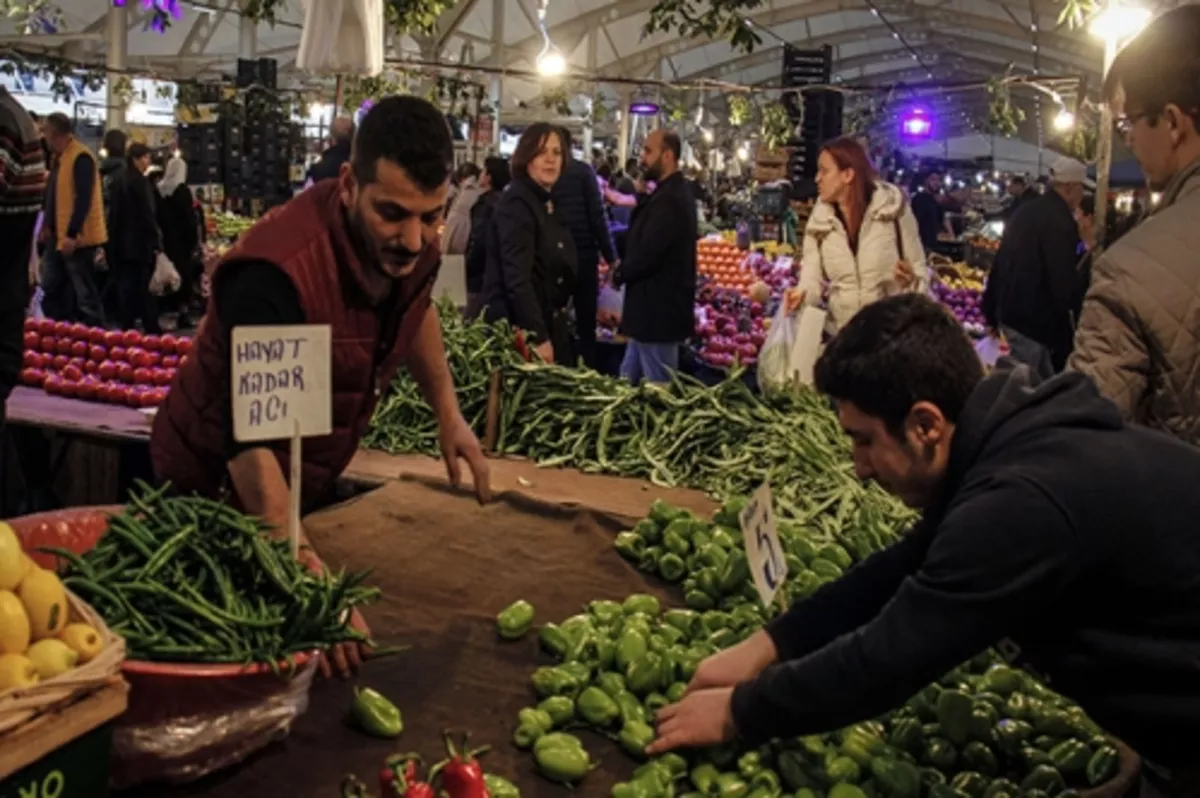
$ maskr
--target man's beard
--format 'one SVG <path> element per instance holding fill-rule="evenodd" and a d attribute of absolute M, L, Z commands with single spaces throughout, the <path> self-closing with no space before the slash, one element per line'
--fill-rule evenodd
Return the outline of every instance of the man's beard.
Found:
<path fill-rule="evenodd" d="M 356 247 L 363 256 L 364 264 L 370 269 L 391 280 L 402 279 L 414 265 L 421 252 L 412 252 L 403 247 L 390 247 L 386 245 L 376 245 L 363 220 L 363 215 L 356 205 L 347 210 L 351 233 L 356 243 Z"/>
<path fill-rule="evenodd" d="M 657 182 L 661 177 L 662 169 L 661 159 L 654 161 L 654 163 L 645 165 L 644 170 L 644 177 L 649 181 L 653 181 Z"/>

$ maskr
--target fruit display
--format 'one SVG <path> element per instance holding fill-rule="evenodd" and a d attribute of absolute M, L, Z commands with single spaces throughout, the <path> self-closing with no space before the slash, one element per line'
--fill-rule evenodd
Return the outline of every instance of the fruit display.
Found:
<path fill-rule="evenodd" d="M 16 534 L 8 524 L 0 522 L 0 691 L 30 686 L 59 676 L 93 659 L 102 649 L 102 641 L 98 632 L 86 623 L 70 623 L 66 590 L 56 574 L 38 566 L 22 552 Z"/>
<path fill-rule="evenodd" d="M 932 286 L 932 295 L 951 310 L 967 332 L 972 336 L 981 337 L 986 334 L 986 323 L 981 308 L 982 296 L 984 288 L 985 273 L 964 263 L 956 263 L 952 265 L 938 267 Z"/>
<path fill-rule="evenodd" d="M 63 549 L 41 549 L 66 561 L 62 583 L 91 604 L 115 633 L 125 637 L 130 657 L 138 660 L 219 663 L 264 663 L 274 666 L 302 652 L 366 638 L 346 623 L 350 611 L 379 597 L 376 589 L 364 587 L 365 573 L 315 572 L 292 556 L 289 543 L 270 537 L 271 527 L 224 504 L 197 497 L 168 497 L 167 486 L 154 490 L 140 484 L 124 509 L 108 518 L 108 532 L 82 557 Z M 66 628 L 57 632 L 68 644 L 78 638 Z M 30 610 L 30 618 L 36 623 L 46 616 Z"/>
<path fill-rule="evenodd" d="M 746 258 L 746 253 L 738 249 L 736 245 L 719 238 L 706 238 L 697 241 L 697 272 L 700 277 L 707 278 L 709 282 L 717 287 L 744 293 L 755 280 L 754 275 L 746 269 L 742 268 L 743 262 Z"/>
<path fill-rule="evenodd" d="M 256 224 L 256 219 L 231 213 L 226 211 L 208 214 L 208 223 L 211 233 L 217 237 L 226 241 L 233 241 Z"/>
<path fill-rule="evenodd" d="M 592 756 L 571 730 L 584 726 L 612 739 L 631 757 L 644 763 L 610 793 L 616 798 L 681 794 L 759 796 L 793 795 L 802 798 L 959 798 L 963 796 L 1065 798 L 1110 780 L 1118 771 L 1119 753 L 1114 743 L 1079 708 L 988 650 L 957 667 L 885 716 L 828 733 L 774 740 L 756 749 L 734 744 L 662 755 L 648 761 L 643 749 L 654 739 L 653 720 L 658 709 L 680 700 L 701 661 L 757 632 L 777 608 L 762 609 L 751 581 L 737 518 L 745 500 L 733 499 L 706 520 L 659 501 L 644 520 L 615 539 L 616 551 L 642 569 L 681 584 L 687 608 L 664 608 L 655 596 L 635 593 L 620 602 L 601 599 L 590 602 L 583 612 L 539 628 L 539 642 L 555 663 L 536 668 L 530 679 L 537 702 L 518 712 L 512 743 L 532 752 L 539 772 L 551 780 L 571 784 L 586 779 Z M 869 552 L 815 529 L 793 524 L 780 527 L 780 539 L 789 561 L 788 598 L 800 601 Z"/>
<path fill-rule="evenodd" d="M 164 400 L 178 368 L 191 351 L 192 339 L 186 336 L 144 334 L 135 330 L 110 330 L 48 319 L 27 318 L 24 323 L 24 345 L 23 366 L 20 376 L 23 385 L 42 388 L 47 394 L 138 407 L 155 407 Z"/>
<path fill-rule="evenodd" d="M 728 368 L 736 364 L 749 365 L 754 364 L 766 336 L 766 329 L 770 319 L 765 315 L 766 307 L 763 302 L 752 300 L 737 292 L 704 286 L 698 291 L 695 311 L 696 323 L 692 347 L 697 358 L 708 365 L 719 368 Z M 760 289 L 755 295 L 762 295 Z"/>

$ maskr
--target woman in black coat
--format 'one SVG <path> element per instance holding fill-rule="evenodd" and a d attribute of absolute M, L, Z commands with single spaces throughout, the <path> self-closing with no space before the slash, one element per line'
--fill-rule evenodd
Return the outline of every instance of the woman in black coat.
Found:
<path fill-rule="evenodd" d="M 483 305 L 483 286 L 486 269 L 488 233 L 496 204 L 510 181 L 511 175 L 508 159 L 493 156 L 486 159 L 480 183 L 484 190 L 470 210 L 470 231 L 465 258 L 467 297 L 467 315 L 472 318 L 478 317 Z"/>
<path fill-rule="evenodd" d="M 157 254 L 163 251 L 161 235 L 156 219 L 155 201 L 151 184 L 145 173 L 150 165 L 150 151 L 144 144 L 134 143 L 127 151 L 127 163 L 112 191 L 114 205 L 109 214 L 114 229 L 109 231 L 109 249 L 115 261 L 110 267 L 117 283 L 120 313 L 119 320 L 123 329 L 133 329 L 139 316 L 147 333 L 160 334 L 158 302 L 148 289 Z"/>
<path fill-rule="evenodd" d="M 162 232 L 164 252 L 175 267 L 180 276 L 180 289 L 168 300 L 180 311 L 180 326 L 188 326 L 191 320 L 187 317 L 195 286 L 199 278 L 197 267 L 199 263 L 200 229 L 193 196 L 187 185 L 187 163 L 180 158 L 174 157 L 167 163 L 162 180 L 158 183 L 157 219 Z"/>
<path fill-rule="evenodd" d="M 566 154 L 565 138 L 557 127 L 546 123 L 536 123 L 525 130 L 511 159 L 512 181 L 496 203 L 488 233 L 483 293 L 489 321 L 504 319 L 531 336 L 541 357 L 548 362 L 571 362 L 568 310 L 576 278 L 576 251 L 569 233 L 555 217 L 550 192 L 562 171 Z"/>

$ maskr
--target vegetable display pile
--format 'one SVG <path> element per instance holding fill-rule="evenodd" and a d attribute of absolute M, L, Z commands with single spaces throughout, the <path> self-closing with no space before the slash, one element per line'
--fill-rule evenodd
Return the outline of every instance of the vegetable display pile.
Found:
<path fill-rule="evenodd" d="M 364 638 L 344 621 L 351 609 L 377 599 L 379 590 L 362 586 L 367 573 L 311 573 L 291 555 L 289 544 L 269 536 L 270 527 L 260 520 L 242 514 L 224 504 L 197 497 L 166 497 L 163 489 L 151 490 L 143 485 L 132 493 L 127 508 L 109 518 L 108 531 L 92 550 L 81 556 L 61 549 L 45 549 L 68 562 L 63 582 L 87 601 L 128 644 L 130 659 L 214 663 L 289 663 L 294 654 Z"/>
<path fill-rule="evenodd" d="M 713 797 L 750 798 L 1066 798 L 1111 779 L 1118 769 L 1118 751 L 1100 729 L 1078 708 L 988 650 L 955 669 L 885 716 L 830 733 L 775 741 L 756 749 L 726 746 L 657 757 L 636 769 L 631 780 L 613 786 L 613 798 Z M 680 558 L 689 574 L 684 586 L 692 608 L 663 608 L 653 595 L 635 594 L 620 602 L 596 599 L 581 614 L 539 628 L 540 644 L 557 662 L 534 670 L 530 680 L 540 702 L 520 710 L 512 742 L 532 751 L 540 773 L 552 780 L 572 784 L 584 778 L 592 766 L 589 752 L 569 730 L 584 726 L 612 738 L 632 757 L 645 761 L 644 748 L 654 739 L 653 718 L 658 709 L 681 698 L 700 661 L 753 635 L 767 619 L 746 572 L 741 533 L 731 526 L 740 504 L 733 500 L 706 521 L 658 501 L 649 517 L 616 539 L 621 555 L 647 563 L 645 552 L 662 544 L 657 569 L 667 555 Z M 849 550 L 797 528 L 782 536 L 789 558 L 796 558 L 788 594 L 802 600 L 809 582 L 820 583 L 835 578 L 853 558 Z"/>
<path fill-rule="evenodd" d="M 524 361 L 515 344 L 516 336 L 507 324 L 490 324 L 479 319 L 465 319 L 450 303 L 438 302 L 438 307 L 448 363 L 455 383 L 460 409 L 477 434 L 483 435 L 490 378 L 493 370 Z M 440 457 L 437 423 L 416 382 L 403 368 L 395 379 L 387 396 L 380 402 L 368 431 L 360 445 L 393 453 L 417 453 Z"/>

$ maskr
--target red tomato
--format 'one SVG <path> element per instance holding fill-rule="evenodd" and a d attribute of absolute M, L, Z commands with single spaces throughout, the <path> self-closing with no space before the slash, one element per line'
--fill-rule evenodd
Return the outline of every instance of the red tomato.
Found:
<path fill-rule="evenodd" d="M 89 340 L 90 328 L 86 325 L 77 322 L 70 326 L 70 334 L 73 339 L 86 341 Z"/>
<path fill-rule="evenodd" d="M 161 347 L 161 338 L 157 335 L 152 334 L 144 336 L 142 346 L 146 349 L 152 351 L 158 351 Z"/>
<path fill-rule="evenodd" d="M 167 385 L 170 385 L 174 381 L 177 371 L 175 368 L 167 368 L 163 370 L 167 373 Z"/>
<path fill-rule="evenodd" d="M 69 358 L 65 355 L 55 355 L 52 360 L 53 368 L 59 372 L 69 364 Z"/>
<path fill-rule="evenodd" d="M 71 324 L 69 322 L 61 321 L 53 322 L 53 332 L 58 337 L 70 337 Z"/>
<path fill-rule="evenodd" d="M 125 388 L 124 400 L 125 404 L 135 408 L 141 406 L 141 392 L 132 386 Z"/>
<path fill-rule="evenodd" d="M 82 340 L 74 340 L 71 344 L 71 356 L 87 358 L 89 351 L 89 347 L 88 343 Z"/>
<path fill-rule="evenodd" d="M 64 355 L 70 355 L 72 351 L 72 346 L 74 342 L 68 337 L 59 337 L 56 344 L 57 352 Z"/>
<path fill-rule="evenodd" d="M 127 384 L 132 384 L 134 380 L 134 375 L 135 371 L 133 366 L 127 363 L 119 364 L 117 373 L 120 381 Z"/>
<path fill-rule="evenodd" d="M 94 344 L 90 347 L 88 355 L 91 360 L 97 363 L 104 361 L 107 357 L 107 349 L 102 345 Z"/>
<path fill-rule="evenodd" d="M 62 381 L 57 375 L 47 375 L 43 383 L 43 388 L 45 392 L 51 395 L 56 395 L 60 393 L 60 388 Z"/>
<path fill-rule="evenodd" d="M 25 317 L 23 324 L 23 331 L 29 331 L 40 332 L 40 321 L 32 317 Z"/>
<path fill-rule="evenodd" d="M 68 362 L 69 364 L 78 368 L 81 370 L 86 362 L 85 358 L 71 357 Z"/>
<path fill-rule="evenodd" d="M 172 355 L 176 350 L 177 338 L 173 335 L 168 333 L 160 337 L 160 350 L 166 355 Z"/>
<path fill-rule="evenodd" d="M 99 401 L 108 402 L 113 401 L 111 396 L 112 384 L 108 382 L 101 382 L 96 389 L 96 397 Z"/>
<path fill-rule="evenodd" d="M 112 361 L 123 362 L 127 361 L 128 351 L 125 347 L 119 345 L 114 347 L 109 347 L 109 356 Z"/>
<path fill-rule="evenodd" d="M 35 321 L 34 328 L 41 335 L 54 335 L 55 323 L 53 320 L 43 318 Z"/>
<path fill-rule="evenodd" d="M 150 383 L 152 380 L 152 373 L 150 369 L 145 367 L 136 367 L 133 372 L 133 380 L 136 385 L 144 385 Z"/>
<path fill-rule="evenodd" d="M 93 375 L 98 373 L 99 365 L 96 361 L 89 360 L 84 363 L 83 370 L 87 375 Z"/>
<path fill-rule="evenodd" d="M 175 355 L 165 355 L 162 360 L 162 366 L 165 368 L 173 369 L 178 367 L 179 363 L 179 357 Z"/>
<path fill-rule="evenodd" d="M 91 327 L 89 331 L 88 339 L 91 344 L 98 345 L 103 345 L 105 341 L 106 332 L 103 328 L 95 327 Z"/>
<path fill-rule="evenodd" d="M 107 380 L 111 380 L 116 377 L 118 369 L 117 364 L 109 360 L 104 360 L 97 366 L 97 372 L 102 379 Z"/>
<path fill-rule="evenodd" d="M 63 396 L 68 397 L 72 397 L 76 396 L 78 384 L 73 381 L 62 379 L 58 387 L 59 393 Z"/>
<path fill-rule="evenodd" d="M 20 377 L 21 381 L 24 385 L 36 387 L 41 386 L 45 379 L 45 374 L 41 369 L 35 368 L 26 368 L 21 371 Z"/>
<path fill-rule="evenodd" d="M 88 400 L 95 399 L 97 388 L 95 384 L 87 382 L 81 382 L 76 385 L 76 390 L 78 398 Z"/>
<path fill-rule="evenodd" d="M 147 353 L 149 360 L 149 365 L 156 368 L 161 362 L 163 358 L 161 353 L 157 351 L 151 351 Z"/>
<path fill-rule="evenodd" d="M 123 335 L 121 331 L 112 330 L 104 332 L 103 344 L 110 349 L 121 346 L 123 342 Z"/>
<path fill-rule="evenodd" d="M 23 336 L 23 342 L 26 349 L 37 349 L 40 345 L 41 336 L 35 331 L 31 330 L 27 330 Z"/>
<path fill-rule="evenodd" d="M 23 354 L 22 361 L 23 368 L 36 368 L 40 367 L 40 354 L 30 350 L 25 350 Z"/>
<path fill-rule="evenodd" d="M 164 398 L 160 389 L 154 389 L 143 392 L 140 396 L 140 405 L 143 407 L 153 407 L 161 404 Z"/>
<path fill-rule="evenodd" d="M 142 334 L 136 330 L 125 330 L 122 335 L 122 343 L 127 347 L 141 346 L 143 339 Z"/>
<path fill-rule="evenodd" d="M 181 355 L 186 355 L 191 351 L 192 345 L 192 339 L 188 337 L 180 337 L 176 342 L 176 351 Z"/>
<path fill-rule="evenodd" d="M 51 335 L 43 335 L 40 340 L 40 346 L 42 351 L 52 355 L 57 353 L 57 338 Z"/>
<path fill-rule="evenodd" d="M 129 361 L 136 367 L 148 368 L 154 365 L 154 360 L 149 352 L 143 349 L 130 350 L 129 357 Z"/>
<path fill-rule="evenodd" d="M 68 365 L 63 369 L 62 374 L 63 379 L 75 382 L 81 380 L 83 375 L 81 370 L 77 367 L 73 365 Z"/>
<path fill-rule="evenodd" d="M 152 380 L 156 385 L 163 386 L 170 384 L 172 377 L 170 370 L 161 368 L 154 368 L 151 373 Z"/>

